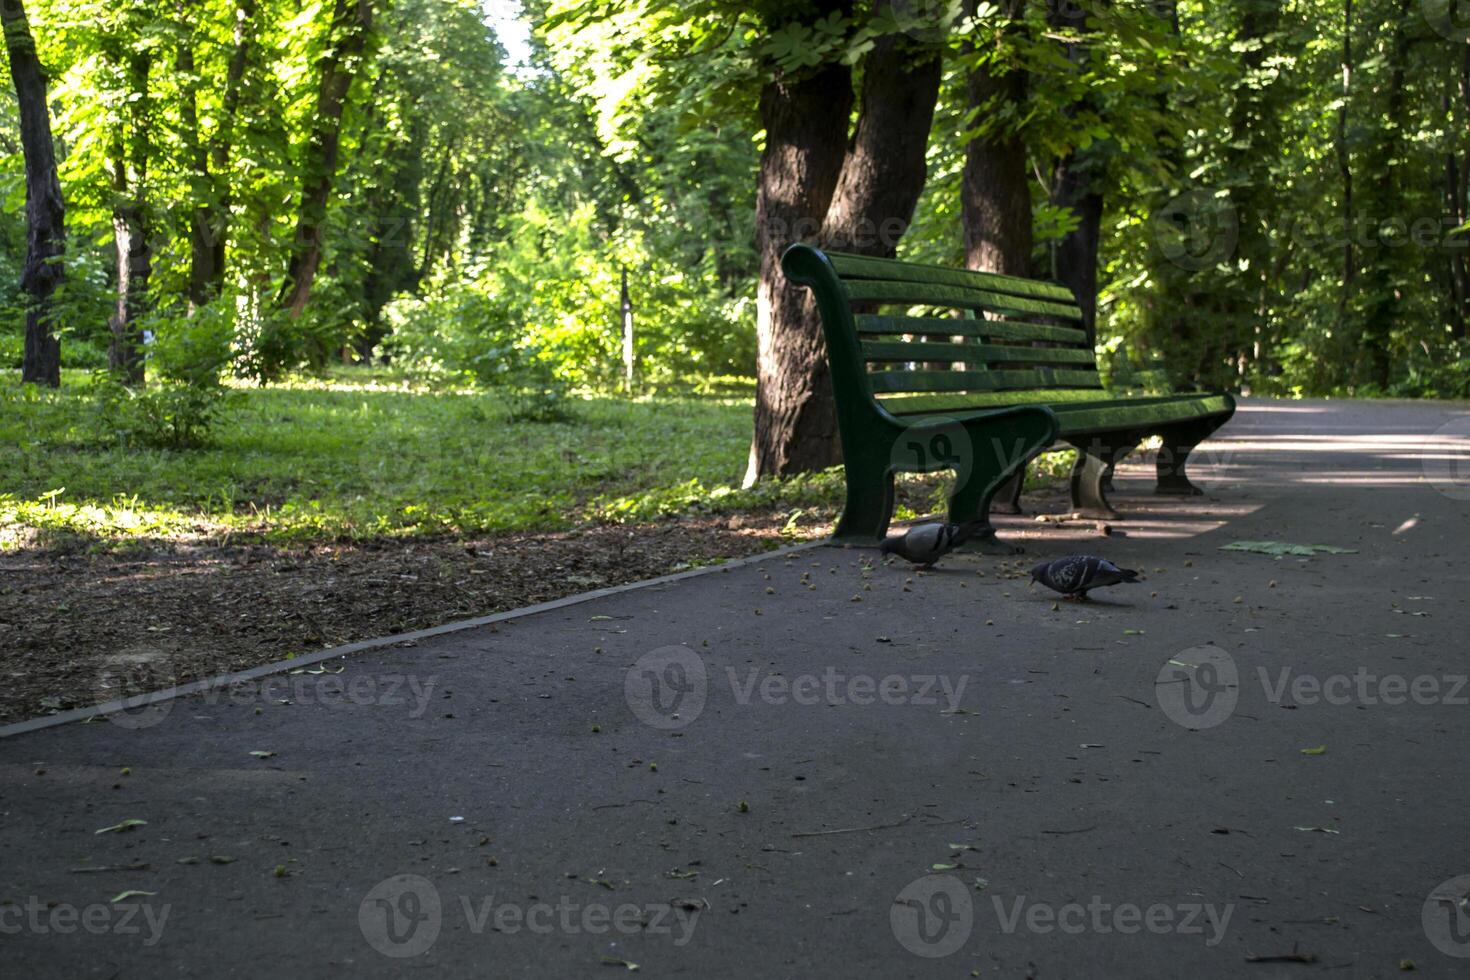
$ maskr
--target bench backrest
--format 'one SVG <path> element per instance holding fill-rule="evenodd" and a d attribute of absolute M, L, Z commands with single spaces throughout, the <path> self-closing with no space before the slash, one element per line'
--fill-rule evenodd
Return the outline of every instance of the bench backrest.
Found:
<path fill-rule="evenodd" d="M 1043 281 L 825 251 L 798 243 L 783 254 L 783 270 L 789 279 L 813 288 L 826 336 L 837 394 L 858 394 L 896 414 L 926 410 L 926 406 L 994 403 L 1024 400 L 1018 393 L 1042 389 L 1102 397 L 1102 383 L 1074 296 L 1066 286 Z"/>

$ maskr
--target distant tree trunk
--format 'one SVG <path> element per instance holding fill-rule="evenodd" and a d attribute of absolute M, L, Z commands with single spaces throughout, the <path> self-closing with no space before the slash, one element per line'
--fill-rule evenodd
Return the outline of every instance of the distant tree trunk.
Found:
<path fill-rule="evenodd" d="M 375 195 L 372 218 L 372 234 L 367 255 L 368 274 L 362 288 L 367 320 L 365 330 L 355 343 L 362 361 L 370 361 L 375 347 L 388 333 L 381 317 L 382 309 L 400 292 L 417 290 L 420 280 L 418 266 L 412 251 L 416 223 L 423 210 L 421 189 L 424 183 L 424 160 L 420 148 L 427 139 L 428 126 L 424 120 L 410 113 L 409 130 L 384 150 L 384 165 L 392 176 L 387 193 Z"/>
<path fill-rule="evenodd" d="M 180 38 L 175 65 L 180 78 L 180 136 L 190 168 L 188 175 L 189 191 L 194 203 L 189 229 L 190 259 L 188 293 L 191 310 L 206 305 L 212 297 L 210 287 L 213 280 L 212 230 L 209 225 L 214 187 L 207 151 L 200 130 L 197 100 L 200 84 L 197 74 L 189 20 L 193 12 L 191 0 L 180 0 L 178 5 Z"/>
<path fill-rule="evenodd" d="M 1024 139 L 1017 133 L 991 133 L 970 140 L 966 146 L 961 191 L 962 219 L 967 268 L 1019 276 L 1030 275 L 1033 240 L 1031 193 Z M 1020 104 L 1026 97 L 1027 77 L 1025 71 L 996 60 L 976 67 L 967 75 L 967 100 L 972 114 L 967 125 L 978 126 L 982 115 L 1006 104 Z M 1004 15 L 1016 22 L 1024 12 L 1025 0 L 1005 0 Z M 966 41 L 965 53 L 972 56 L 981 53 Z M 967 0 L 966 13 L 974 15 L 976 1 Z M 996 44 L 1005 45 L 1005 38 L 996 38 Z"/>
<path fill-rule="evenodd" d="M 1353 176 L 1348 138 L 1348 116 L 1352 77 L 1354 69 L 1352 33 L 1353 0 L 1344 0 L 1343 8 L 1340 101 L 1337 122 L 1337 152 L 1342 193 L 1342 214 L 1344 229 L 1343 265 L 1339 304 L 1339 321 L 1345 320 L 1356 271 L 1356 263 L 1352 230 L 1353 216 Z"/>
<path fill-rule="evenodd" d="M 47 98 L 47 76 L 39 61 L 22 0 L 3 0 L 0 5 L 11 74 L 19 104 L 21 138 L 25 161 L 27 216 L 27 254 L 19 285 L 28 298 L 21 381 L 58 387 L 60 382 L 60 342 L 53 332 L 55 313 L 52 297 L 65 278 L 63 259 L 65 250 L 64 203 L 57 173 Z"/>
<path fill-rule="evenodd" d="M 808 291 L 787 284 L 779 269 L 780 252 L 791 242 L 816 238 L 824 248 L 893 257 L 925 182 L 925 153 L 940 81 L 941 64 L 938 52 L 903 37 L 881 37 L 864 62 L 860 114 L 849 147 L 847 132 L 852 99 L 851 72 L 844 66 L 828 65 L 801 81 L 778 80 L 766 86 L 760 110 L 768 132 L 757 202 L 757 242 L 761 264 L 758 328 L 759 352 L 755 425 L 746 484 L 767 475 L 784 476 L 834 465 L 840 454 L 824 340 Z"/>
<path fill-rule="evenodd" d="M 1458 231 L 1451 240 L 1456 247 L 1448 249 L 1455 288 L 1455 312 L 1454 319 L 1461 337 L 1470 339 L 1470 256 L 1467 252 L 1470 236 Z M 1470 178 L 1470 159 L 1458 156 L 1453 149 L 1446 156 L 1447 197 L 1455 227 L 1461 227 L 1470 217 L 1470 205 L 1467 201 L 1466 181 Z M 1470 44 L 1463 48 L 1457 79 L 1460 106 L 1451 106 L 1446 115 L 1452 119 L 1458 114 L 1460 118 L 1459 128 L 1462 133 L 1470 114 Z"/>
<path fill-rule="evenodd" d="M 190 263 L 188 293 L 192 307 L 204 306 L 223 292 L 229 223 L 230 183 L 226 176 L 232 149 L 234 128 L 254 36 L 257 0 L 240 0 L 234 7 L 234 45 L 227 69 L 219 119 L 212 137 L 206 142 L 200 128 L 197 102 L 201 81 L 197 76 L 192 38 L 189 34 L 191 18 L 198 19 L 199 0 L 178 0 L 181 40 L 176 63 L 183 80 L 181 84 L 180 131 L 191 166 L 190 183 L 194 205 L 189 234 Z"/>
<path fill-rule="evenodd" d="M 211 301 L 223 292 L 231 219 L 232 194 L 228 171 L 233 150 L 235 128 L 244 89 L 244 82 L 254 46 L 258 0 L 238 0 L 234 10 L 235 19 L 232 55 L 227 67 L 219 122 L 209 143 L 207 160 L 200 167 L 205 177 L 204 196 L 197 202 L 191 230 L 191 257 L 190 294 L 197 306 Z"/>
<path fill-rule="evenodd" d="M 367 49 L 373 18 L 372 0 L 336 0 L 331 29 L 331 42 L 321 62 L 320 84 L 312 135 L 306 150 L 303 181 L 297 221 L 286 278 L 277 304 L 294 319 L 302 315 L 322 258 L 324 229 L 330 197 L 340 155 L 342 120 L 349 92 Z"/>
<path fill-rule="evenodd" d="M 152 271 L 152 248 L 147 196 L 148 167 L 151 149 L 148 114 L 151 53 L 143 51 L 126 54 L 124 65 L 130 99 L 125 123 L 120 123 L 114 137 L 113 154 L 113 219 L 116 255 L 116 310 L 109 323 L 113 335 L 108 357 L 111 370 L 127 385 L 143 384 L 145 367 L 140 316 L 146 311 L 147 293 Z"/>
<path fill-rule="evenodd" d="M 1092 341 L 1096 335 L 1097 267 L 1103 206 L 1101 173 L 1096 172 L 1105 164 L 1095 145 L 1085 150 L 1073 150 L 1053 163 L 1051 202 L 1054 206 L 1071 209 L 1078 224 L 1053 247 L 1053 276 L 1073 290 L 1082 312 L 1084 328 Z M 1053 26 L 1084 32 L 1095 30 L 1086 20 L 1087 7 L 1064 0 L 1048 0 L 1048 22 Z M 1086 56 L 1076 45 L 1066 45 L 1068 59 L 1076 61 Z M 1080 104 L 1069 108 L 1068 115 L 1090 106 L 1090 97 L 1084 97 Z"/>
<path fill-rule="evenodd" d="M 1272 58 L 1293 55 L 1296 43 L 1280 31 L 1283 9 L 1279 0 L 1237 0 L 1238 25 L 1234 42 L 1243 50 L 1241 61 L 1244 72 L 1230 108 L 1228 138 L 1222 139 L 1227 173 L 1237 176 L 1228 191 L 1230 204 L 1237 221 L 1237 235 L 1233 266 L 1214 304 L 1222 329 L 1210 332 L 1210 339 L 1201 346 L 1197 373 L 1209 383 L 1226 381 L 1221 369 L 1227 363 L 1237 383 L 1246 372 L 1253 355 L 1259 325 L 1270 302 L 1270 270 L 1276 253 L 1270 231 L 1277 220 L 1278 202 L 1270 168 L 1280 140 L 1277 134 L 1284 97 L 1282 76 L 1265 70 Z"/>
<path fill-rule="evenodd" d="M 1387 222 L 1400 219 L 1404 215 L 1399 174 L 1401 146 L 1398 126 L 1404 115 L 1406 72 L 1411 37 L 1407 29 L 1411 15 L 1411 0 L 1399 0 L 1396 13 L 1391 18 L 1390 72 L 1383 118 L 1391 124 L 1377 137 L 1372 163 L 1370 188 L 1377 241 L 1370 268 L 1364 278 L 1368 302 L 1362 332 L 1367 380 L 1381 389 L 1387 388 L 1392 380 L 1391 336 L 1398 317 L 1400 303 L 1398 278 L 1395 263 L 1398 243 L 1381 238 Z"/>

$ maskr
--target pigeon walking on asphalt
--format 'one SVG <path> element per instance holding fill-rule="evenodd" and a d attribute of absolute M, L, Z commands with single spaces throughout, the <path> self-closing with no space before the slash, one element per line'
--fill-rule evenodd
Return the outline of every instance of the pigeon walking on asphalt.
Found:
<path fill-rule="evenodd" d="M 1138 581 L 1136 571 L 1121 568 L 1106 559 L 1085 555 L 1071 555 L 1050 561 L 1038 563 L 1031 571 L 1032 583 L 1038 582 L 1068 597 L 1084 602 L 1090 589 Z"/>
<path fill-rule="evenodd" d="M 884 554 L 894 554 L 925 569 L 964 543 L 986 524 L 982 520 L 961 525 L 937 522 L 924 523 L 908 529 L 903 535 L 887 538 L 880 544 L 880 551 Z"/>

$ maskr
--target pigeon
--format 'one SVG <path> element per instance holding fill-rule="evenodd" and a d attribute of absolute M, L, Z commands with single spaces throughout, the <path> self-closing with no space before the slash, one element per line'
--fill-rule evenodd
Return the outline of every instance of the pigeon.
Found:
<path fill-rule="evenodd" d="M 1031 571 L 1032 583 L 1038 582 L 1062 594 L 1066 597 L 1085 601 L 1090 589 L 1138 581 L 1136 571 L 1121 568 L 1106 559 L 1085 555 L 1070 555 L 1050 561 L 1038 563 Z"/>
<path fill-rule="evenodd" d="M 986 524 L 982 520 L 960 525 L 948 523 L 930 522 L 911 527 L 903 535 L 887 538 L 880 544 L 880 551 L 884 554 L 894 554 L 925 569 L 932 567 L 934 563 L 964 543 Z"/>

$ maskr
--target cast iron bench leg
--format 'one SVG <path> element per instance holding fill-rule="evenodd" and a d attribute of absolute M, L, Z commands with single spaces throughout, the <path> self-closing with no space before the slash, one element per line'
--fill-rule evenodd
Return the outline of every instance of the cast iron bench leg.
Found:
<path fill-rule="evenodd" d="M 996 492 L 991 508 L 992 512 L 1012 515 L 1021 514 L 1020 498 L 1025 478 L 1026 467 L 1024 463 L 1014 474 L 1003 482 Z"/>
<path fill-rule="evenodd" d="M 1117 518 L 1117 513 L 1107 500 L 1106 491 L 1110 486 L 1116 462 L 1136 445 L 1137 439 L 1126 435 L 1117 441 L 1095 438 L 1084 444 L 1074 443 L 1077 449 L 1077 458 L 1071 472 L 1069 484 L 1073 509 L 1086 516 L 1096 518 Z"/>
<path fill-rule="evenodd" d="M 955 490 L 950 499 L 949 521 L 958 524 L 984 520 L 985 525 L 961 550 L 1016 554 L 1024 549 L 999 542 L 988 520 L 993 501 L 1007 481 L 1018 474 L 1055 439 L 1057 428 L 1055 417 L 1048 408 L 1028 407 L 1011 412 L 1004 420 L 982 420 L 968 427 L 974 457 L 970 465 L 957 470 Z"/>
<path fill-rule="evenodd" d="M 833 539 L 838 543 L 869 546 L 882 542 L 891 520 L 894 506 L 894 473 L 886 468 L 886 460 L 882 467 L 848 463 L 846 470 L 846 504 L 834 530 Z"/>
<path fill-rule="evenodd" d="M 1186 462 L 1192 450 L 1225 422 L 1229 416 L 1195 420 L 1171 426 L 1163 430 L 1163 443 L 1158 453 L 1156 463 L 1157 479 L 1156 494 L 1200 495 L 1203 491 L 1189 480 L 1185 472 Z"/>

